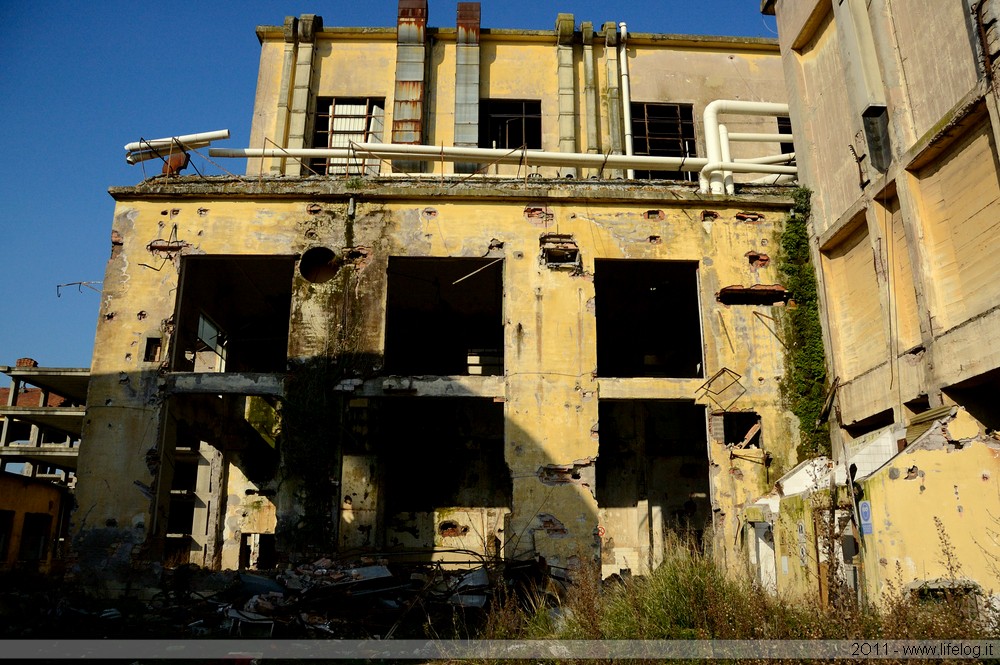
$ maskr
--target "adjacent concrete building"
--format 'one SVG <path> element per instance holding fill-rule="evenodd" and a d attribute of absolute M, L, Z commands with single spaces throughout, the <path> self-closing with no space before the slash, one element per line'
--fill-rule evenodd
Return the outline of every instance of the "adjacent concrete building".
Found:
<path fill-rule="evenodd" d="M 20 465 L 25 474 L 70 485 L 74 483 L 87 395 L 89 372 L 88 368 L 62 368 L 40 367 L 32 358 L 21 358 L 12 366 L 0 366 L 0 371 L 11 378 L 10 388 L 0 388 L 0 470 L 5 470 L 12 465 Z"/>
<path fill-rule="evenodd" d="M 248 157 L 246 177 L 158 177 L 110 191 L 117 201 L 94 354 L 74 523 L 83 560 L 156 556 L 217 567 L 265 567 L 318 552 L 377 551 L 447 559 L 540 556 L 560 568 L 598 557 L 605 572 L 647 572 L 659 562 L 667 529 L 713 534 L 720 553 L 741 563 L 742 509 L 797 463 L 798 422 L 780 401 L 785 356 L 777 320 L 788 298 L 771 257 L 791 201 L 787 188 L 770 184 L 793 173 L 789 145 L 781 57 L 772 40 L 631 33 L 611 22 L 597 27 L 560 13 L 551 32 L 480 28 L 478 3 L 460 3 L 455 27 L 428 28 L 426 1 L 401 0 L 396 28 L 332 28 L 310 14 L 257 30 L 262 49 L 250 147 L 212 154 Z M 714 158 L 715 178 L 733 194 L 700 194 L 698 173 Z M 730 100 L 723 130 L 701 119 L 713 100 Z"/>
<path fill-rule="evenodd" d="M 762 11 L 776 15 L 801 182 L 812 189 L 811 243 L 821 285 L 830 376 L 837 380 L 830 427 L 837 475 L 850 496 L 841 501 L 837 532 L 860 537 L 860 550 L 844 555 L 854 583 L 876 599 L 891 590 L 893 581 L 929 585 L 941 578 L 997 594 L 1000 500 L 1000 288 L 994 258 L 1000 247 L 1000 177 L 997 148 L 1000 129 L 996 75 L 999 4 L 994 0 L 794 0 L 764 0 Z M 794 579 L 801 546 L 815 542 L 812 516 L 778 517 L 780 492 L 753 519 L 777 525 L 777 550 L 766 557 L 778 587 L 814 589 L 817 575 Z M 786 513 L 830 476 L 812 471 L 810 482 L 790 482 L 800 498 L 780 500 L 780 513 Z M 824 562 L 826 554 L 815 556 L 814 573 Z"/>

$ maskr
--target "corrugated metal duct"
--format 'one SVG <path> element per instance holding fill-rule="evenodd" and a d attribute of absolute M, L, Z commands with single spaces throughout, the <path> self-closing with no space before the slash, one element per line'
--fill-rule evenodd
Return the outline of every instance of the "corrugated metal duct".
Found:
<path fill-rule="evenodd" d="M 481 8 L 479 2 L 459 2 L 457 9 L 457 31 L 454 144 L 457 147 L 478 147 L 479 133 L 480 63 L 480 44 Z M 473 173 L 478 170 L 479 164 L 459 162 L 454 165 L 455 173 Z"/>
<path fill-rule="evenodd" d="M 422 145 L 424 136 L 423 129 L 424 104 L 426 84 L 426 31 L 428 16 L 427 0 L 399 0 L 397 27 L 397 52 L 391 142 L 397 144 Z M 393 161 L 393 170 L 405 172 L 417 172 L 423 169 L 421 162 Z"/>

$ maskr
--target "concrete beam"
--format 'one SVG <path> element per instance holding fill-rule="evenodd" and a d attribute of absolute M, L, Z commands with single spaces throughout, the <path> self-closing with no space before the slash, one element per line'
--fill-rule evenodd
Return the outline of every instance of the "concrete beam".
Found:
<path fill-rule="evenodd" d="M 161 388 L 168 394 L 223 394 L 283 397 L 285 393 L 285 383 L 287 376 L 283 374 L 265 373 L 214 373 L 176 372 L 165 375 L 160 381 Z"/>

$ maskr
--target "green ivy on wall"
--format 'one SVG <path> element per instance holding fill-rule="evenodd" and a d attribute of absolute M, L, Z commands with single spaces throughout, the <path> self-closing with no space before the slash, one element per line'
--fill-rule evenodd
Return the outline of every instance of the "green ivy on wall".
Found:
<path fill-rule="evenodd" d="M 819 455 L 830 455 L 830 439 L 827 424 L 816 425 L 826 398 L 826 369 L 819 309 L 817 281 L 814 266 L 810 259 L 808 225 L 811 212 L 811 190 L 802 186 L 793 192 L 794 204 L 781 236 L 778 268 L 785 280 L 785 285 L 793 295 L 796 306 L 787 309 L 783 318 L 784 334 L 787 348 L 786 371 L 782 384 L 782 394 L 789 408 L 800 419 L 800 442 L 797 453 L 800 461 Z"/>

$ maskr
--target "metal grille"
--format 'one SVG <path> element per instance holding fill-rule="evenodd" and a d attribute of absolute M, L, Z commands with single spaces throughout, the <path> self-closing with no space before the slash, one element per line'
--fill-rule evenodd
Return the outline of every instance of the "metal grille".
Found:
<path fill-rule="evenodd" d="M 317 102 L 313 148 L 347 148 L 352 143 L 382 142 L 384 127 L 384 99 L 318 97 Z M 356 158 L 314 158 L 309 165 L 317 173 L 323 175 L 378 175 L 380 163 L 378 159 L 361 155 Z"/>
<path fill-rule="evenodd" d="M 689 104 L 651 103 L 633 102 L 631 106 L 632 116 L 633 148 L 634 155 L 673 157 L 696 157 L 697 153 L 693 115 L 693 106 Z M 692 172 L 635 170 L 636 179 L 670 179 L 693 180 L 695 176 Z"/>

